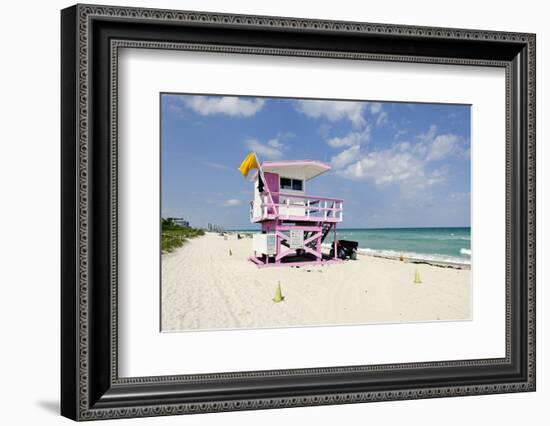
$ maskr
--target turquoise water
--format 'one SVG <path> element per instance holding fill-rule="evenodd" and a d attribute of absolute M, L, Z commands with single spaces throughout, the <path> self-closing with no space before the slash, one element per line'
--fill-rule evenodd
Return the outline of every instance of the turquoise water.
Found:
<path fill-rule="evenodd" d="M 360 251 L 391 256 L 399 256 L 402 252 L 405 257 L 421 260 L 430 260 L 469 264 L 471 251 L 471 229 L 467 227 L 451 227 L 447 228 L 402 228 L 380 229 L 344 229 L 338 230 L 338 239 L 358 241 Z M 331 242 L 325 239 L 325 243 Z"/>
<path fill-rule="evenodd" d="M 470 265 L 471 248 L 470 243 L 470 228 L 396 228 L 374 229 L 338 229 L 338 239 L 357 241 L 359 245 L 359 252 L 394 257 L 398 257 L 402 254 L 409 259 L 457 263 Z M 332 231 L 325 240 L 324 245 L 328 246 L 332 241 Z"/>
<path fill-rule="evenodd" d="M 397 228 L 375 229 L 338 229 L 338 239 L 358 241 L 360 252 L 395 257 L 399 257 L 402 253 L 406 258 L 418 260 L 449 262 L 463 264 L 470 264 L 471 246 L 471 227 L 449 227 L 447 228 Z M 323 241 L 326 246 L 332 242 L 332 233 Z"/>

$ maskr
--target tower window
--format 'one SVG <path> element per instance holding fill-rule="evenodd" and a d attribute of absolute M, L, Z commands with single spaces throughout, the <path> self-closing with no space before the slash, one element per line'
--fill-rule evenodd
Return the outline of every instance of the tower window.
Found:
<path fill-rule="evenodd" d="M 302 191 L 303 187 L 303 181 L 301 180 L 293 179 L 292 182 L 292 189 L 298 191 Z"/>
<path fill-rule="evenodd" d="M 280 180 L 280 188 L 289 190 L 302 191 L 303 189 L 303 180 L 298 179 L 294 179 L 281 177 Z"/>

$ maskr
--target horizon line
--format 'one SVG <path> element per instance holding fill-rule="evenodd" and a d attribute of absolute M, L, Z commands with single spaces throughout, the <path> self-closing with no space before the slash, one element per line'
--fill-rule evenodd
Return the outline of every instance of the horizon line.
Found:
<path fill-rule="evenodd" d="M 341 227 L 337 228 L 337 230 L 356 230 L 360 229 L 375 230 L 400 229 L 433 229 L 456 228 L 471 228 L 471 225 L 455 225 L 451 226 L 397 226 L 391 227 L 393 226 L 375 227 L 349 227 L 345 228 Z M 225 231 L 247 231 L 262 230 L 257 228 L 226 228 Z"/>

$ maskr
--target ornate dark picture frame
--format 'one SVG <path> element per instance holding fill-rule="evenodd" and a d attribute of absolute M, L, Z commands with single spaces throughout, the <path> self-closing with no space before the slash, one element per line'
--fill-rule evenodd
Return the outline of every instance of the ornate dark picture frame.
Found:
<path fill-rule="evenodd" d="M 252 16 L 84 5 L 77 5 L 61 11 L 62 89 L 62 178 L 61 389 L 61 414 L 75 420 L 83 420 L 255 409 L 529 391 L 535 391 L 535 35 L 515 33 Z M 273 55 L 292 55 L 357 60 L 415 62 L 502 67 L 506 70 L 506 356 L 502 358 L 422 363 L 331 367 L 313 369 L 262 371 L 181 376 L 119 378 L 117 361 L 117 55 L 119 47 L 196 50 Z"/>

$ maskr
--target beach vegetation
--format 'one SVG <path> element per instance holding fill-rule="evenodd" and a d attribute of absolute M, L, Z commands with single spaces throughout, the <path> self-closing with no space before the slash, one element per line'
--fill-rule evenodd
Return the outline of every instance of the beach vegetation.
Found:
<path fill-rule="evenodd" d="M 161 249 L 162 253 L 168 253 L 185 244 L 189 239 L 204 235 L 204 230 L 199 228 L 183 227 L 176 224 L 170 219 L 163 218 L 161 224 Z"/>

